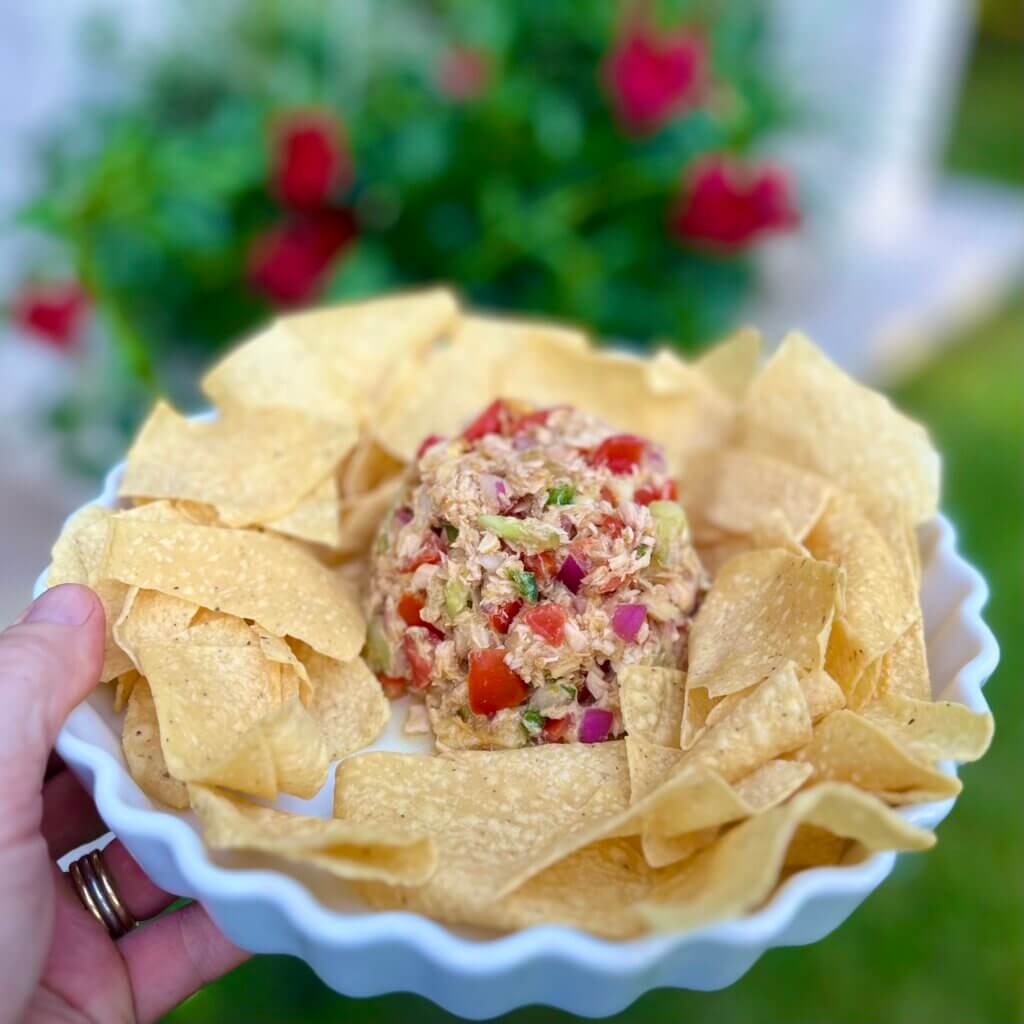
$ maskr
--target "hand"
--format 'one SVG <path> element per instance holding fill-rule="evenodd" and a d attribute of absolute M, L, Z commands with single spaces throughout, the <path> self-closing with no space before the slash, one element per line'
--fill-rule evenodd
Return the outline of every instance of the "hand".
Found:
<path fill-rule="evenodd" d="M 247 955 L 228 943 L 199 904 L 194 903 L 136 929 L 115 942 L 81 902 L 68 877 L 57 868 L 56 858 L 108 831 L 87 794 L 58 760 L 47 767 L 55 739 L 66 716 L 96 685 L 102 664 L 105 628 L 103 607 L 88 588 L 66 584 L 44 593 L 0 639 L 0 1003 L 0 1021 L 57 1022 L 83 1024 L 155 1020 L 195 990 L 239 964 Z M 155 917 L 176 898 L 151 883 L 117 839 L 107 846 L 102 856 L 122 901 L 138 921 Z"/>

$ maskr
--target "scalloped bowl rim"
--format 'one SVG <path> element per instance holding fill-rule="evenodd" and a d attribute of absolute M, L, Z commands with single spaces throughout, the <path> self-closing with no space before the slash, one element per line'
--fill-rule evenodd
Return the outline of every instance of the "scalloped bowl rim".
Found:
<path fill-rule="evenodd" d="M 206 892 L 227 903 L 273 903 L 300 935 L 312 933 L 339 952 L 393 940 L 413 948 L 427 964 L 480 976 L 517 967 L 538 958 L 551 958 L 620 978 L 648 970 L 687 944 L 707 942 L 757 953 L 765 952 L 805 905 L 819 897 L 852 894 L 863 897 L 882 883 L 895 866 L 896 853 L 876 853 L 857 865 L 806 869 L 785 882 L 764 907 L 753 913 L 686 932 L 657 934 L 624 941 L 607 940 L 566 925 L 538 925 L 495 937 L 466 937 L 418 913 L 395 911 L 342 912 L 325 907 L 300 881 L 277 869 L 224 867 L 212 862 L 196 832 L 172 811 L 128 805 L 118 792 L 128 787 L 145 800 L 124 767 L 106 752 L 80 736 L 99 714 L 87 701 L 73 711 L 59 737 L 56 750 L 75 771 L 85 774 L 101 816 L 113 833 L 157 842 L 168 852 L 190 891 L 181 894 L 201 899 Z M 999 661 L 998 644 L 980 615 L 989 595 L 985 579 L 956 552 L 954 528 L 941 514 L 923 527 L 934 534 L 931 559 L 943 559 L 959 572 L 966 590 L 957 606 L 963 624 L 975 642 L 975 654 L 958 669 L 943 693 L 956 690 L 955 699 L 976 711 L 990 711 L 981 689 Z M 945 818 L 956 800 L 952 799 L 902 809 L 901 813 L 912 823 L 931 829 Z M 125 464 L 119 463 L 108 473 L 102 493 L 86 504 L 116 505 L 116 485 Z M 45 570 L 34 587 L 36 596 L 45 586 Z M 953 763 L 942 763 L 943 769 L 955 775 Z"/>

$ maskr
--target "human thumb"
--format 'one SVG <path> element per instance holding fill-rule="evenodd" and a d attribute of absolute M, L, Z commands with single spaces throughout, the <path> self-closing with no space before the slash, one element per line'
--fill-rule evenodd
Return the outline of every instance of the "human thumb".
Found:
<path fill-rule="evenodd" d="M 39 795 L 49 754 L 67 714 L 96 686 L 102 666 L 105 631 L 104 609 L 96 595 L 84 586 L 66 584 L 44 592 L 30 607 L 21 620 L 0 635 L 0 835 L 33 827 L 32 818 L 38 815 Z"/>

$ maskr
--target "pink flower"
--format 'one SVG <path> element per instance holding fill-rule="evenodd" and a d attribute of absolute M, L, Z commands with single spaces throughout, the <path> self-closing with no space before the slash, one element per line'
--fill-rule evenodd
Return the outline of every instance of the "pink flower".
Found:
<path fill-rule="evenodd" d="M 764 234 L 794 229 L 801 218 L 794 204 L 790 180 L 781 168 L 769 165 L 755 166 L 729 160 L 723 156 L 715 156 L 695 166 L 687 176 L 671 218 L 671 232 L 680 240 L 729 249 L 741 248 Z"/>
<path fill-rule="evenodd" d="M 70 348 L 76 341 L 83 317 L 88 309 L 89 301 L 86 292 L 75 282 L 28 285 L 16 298 L 12 307 L 12 319 L 21 327 L 53 347 L 64 350 Z"/>
<path fill-rule="evenodd" d="M 273 227 L 255 239 L 248 253 L 248 278 L 252 286 L 275 303 L 289 305 L 301 303 L 313 297 L 335 259 L 352 245 L 357 235 L 355 220 L 350 210 L 322 210 L 313 214 L 300 214 Z"/>
<path fill-rule="evenodd" d="M 620 36 L 604 65 L 604 78 L 618 117 L 624 128 L 635 135 L 653 132 L 680 111 L 696 106 L 703 98 L 708 70 L 708 58 L 705 43 L 701 37 L 687 30 L 678 30 L 660 35 L 644 18 L 634 17 Z"/>
<path fill-rule="evenodd" d="M 437 87 L 443 95 L 457 102 L 468 102 L 477 98 L 482 94 L 490 79 L 491 68 L 487 54 L 483 51 L 463 46 L 453 46 L 446 51 L 441 60 L 437 75 Z"/>
<path fill-rule="evenodd" d="M 279 125 L 275 133 L 273 181 L 275 191 L 284 205 L 297 209 L 309 209 L 324 205 L 334 189 L 348 184 L 352 172 L 350 159 L 339 123 L 326 112 L 293 113 Z"/>

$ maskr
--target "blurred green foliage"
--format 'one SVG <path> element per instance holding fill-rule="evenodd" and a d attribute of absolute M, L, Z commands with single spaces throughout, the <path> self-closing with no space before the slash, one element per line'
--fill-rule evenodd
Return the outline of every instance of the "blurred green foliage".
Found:
<path fill-rule="evenodd" d="M 110 23 L 94 23 L 87 35 L 97 64 L 122 67 L 130 88 L 62 128 L 47 148 L 47 182 L 25 218 L 67 243 L 80 276 L 114 323 L 129 364 L 143 373 L 190 345 L 209 355 L 270 314 L 269 304 L 245 284 L 245 260 L 252 239 L 282 216 L 268 187 L 268 134 L 280 113 L 314 107 L 336 113 L 348 133 L 356 179 L 336 200 L 355 209 L 361 239 L 327 284 L 325 298 L 344 297 L 413 282 L 450 278 L 479 304 L 570 317 L 605 335 L 642 339 L 667 334 L 686 346 L 715 335 L 742 294 L 748 276 L 741 260 L 683 249 L 670 237 L 665 220 L 687 164 L 707 151 L 741 152 L 775 123 L 781 111 L 761 71 L 759 6 L 751 0 L 664 0 L 656 6 L 663 26 L 685 25 L 705 33 L 712 56 L 714 85 L 707 101 L 642 138 L 628 136 L 617 123 L 599 77 L 603 61 L 612 47 L 623 7 L 611 0 L 557 0 L 519 5 L 492 0 L 388 0 L 377 4 L 271 0 L 209 5 L 192 1 L 177 30 L 155 52 L 121 53 Z M 486 79 L 477 96 L 453 99 L 437 82 L 452 48 L 468 48 L 482 58 Z"/>

